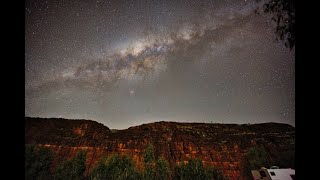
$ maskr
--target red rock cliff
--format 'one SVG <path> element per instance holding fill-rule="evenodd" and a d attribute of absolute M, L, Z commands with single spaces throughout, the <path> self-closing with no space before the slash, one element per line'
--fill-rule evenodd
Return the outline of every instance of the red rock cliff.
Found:
<path fill-rule="evenodd" d="M 277 156 L 277 153 L 287 146 L 295 143 L 295 128 L 287 124 L 269 123 L 248 125 L 226 124 L 187 123 L 165 122 L 159 122 L 141 125 L 122 130 L 113 131 L 101 124 L 94 121 L 86 120 L 47 119 L 37 118 L 26 118 L 25 135 L 26 144 L 35 144 L 50 147 L 58 154 L 59 159 L 54 160 L 57 162 L 63 159 L 73 157 L 79 149 L 87 150 L 87 173 L 95 165 L 104 154 L 108 155 L 115 152 L 131 155 L 138 165 L 142 163 L 143 151 L 149 142 L 155 146 L 155 152 L 156 156 L 163 156 L 173 165 L 178 164 L 191 158 L 197 157 L 202 159 L 205 165 L 211 165 L 222 168 L 226 176 L 232 179 L 242 179 L 241 174 L 241 161 L 245 152 L 251 147 L 257 144 L 264 145 L 272 156 Z"/>

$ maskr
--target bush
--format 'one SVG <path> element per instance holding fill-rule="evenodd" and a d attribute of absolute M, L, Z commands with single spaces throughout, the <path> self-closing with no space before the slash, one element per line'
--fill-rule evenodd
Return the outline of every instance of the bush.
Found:
<path fill-rule="evenodd" d="M 73 179 L 77 179 L 82 180 L 80 179 L 85 179 L 85 175 L 86 163 L 85 165 L 86 159 L 86 152 L 84 151 L 79 151 L 74 158 L 64 161 L 57 166 L 54 177 L 56 180 Z"/>
<path fill-rule="evenodd" d="M 144 157 L 144 162 L 145 164 L 152 163 L 153 163 L 155 159 L 154 152 L 154 146 L 152 144 L 148 144 L 147 148 L 145 149 L 143 157 Z"/>
<path fill-rule="evenodd" d="M 33 145 L 26 145 L 25 154 L 25 179 L 39 180 L 44 179 L 50 179 L 52 178 L 52 174 L 50 170 L 51 165 L 53 161 L 54 155 L 53 151 L 49 148 L 41 147 Z"/>
<path fill-rule="evenodd" d="M 190 159 L 187 164 L 182 163 L 180 166 L 176 166 L 175 169 L 175 174 L 173 178 L 173 179 L 182 180 L 224 180 L 228 178 L 224 177 L 223 173 L 215 168 L 210 167 L 206 168 L 204 168 L 204 167 L 201 160 L 199 159 Z"/>
<path fill-rule="evenodd" d="M 256 147 L 254 147 L 249 149 L 245 156 L 245 157 L 247 161 L 248 166 L 251 170 L 255 169 L 259 169 L 262 167 L 268 167 L 271 165 L 271 161 L 269 157 L 268 153 L 264 147 L 260 146 Z"/>
<path fill-rule="evenodd" d="M 199 159 L 193 159 L 189 160 L 187 165 L 183 169 L 182 173 L 184 177 L 184 179 L 189 179 L 200 180 L 205 179 L 205 173 L 203 165 L 201 160 Z"/>
<path fill-rule="evenodd" d="M 243 164 L 243 173 L 246 177 L 250 179 L 251 177 L 251 170 L 254 170 L 259 169 L 262 167 L 270 167 L 272 164 L 272 162 L 267 151 L 266 150 L 263 146 L 255 146 L 257 147 L 253 147 L 248 150 L 244 157 Z"/>
<path fill-rule="evenodd" d="M 206 179 L 215 180 L 226 180 L 228 179 L 224 176 L 223 172 L 213 167 L 209 167 L 211 168 L 207 168 L 206 171 Z"/>
<path fill-rule="evenodd" d="M 156 178 L 155 177 L 155 161 L 154 150 L 154 146 L 152 144 L 148 144 L 148 145 L 145 150 L 143 155 L 144 169 L 144 174 L 143 172 L 144 179 L 148 179 L 148 180 Z"/>
<path fill-rule="evenodd" d="M 278 157 L 274 160 L 274 165 L 276 165 L 280 167 L 281 168 L 295 168 L 295 145 L 289 145 L 288 147 L 279 153 Z"/>
<path fill-rule="evenodd" d="M 169 164 L 164 158 L 160 157 L 156 162 L 155 173 L 155 179 L 158 180 L 163 180 L 170 179 L 171 174 L 170 171 Z"/>
<path fill-rule="evenodd" d="M 89 179 L 92 180 L 98 180 L 106 178 L 108 175 L 107 167 L 106 162 L 106 156 L 103 156 L 97 165 L 91 172 L 89 176 Z"/>
<path fill-rule="evenodd" d="M 142 179 L 141 175 L 136 169 L 133 160 L 129 157 L 125 155 L 122 155 L 114 154 L 106 161 L 104 157 L 98 164 L 96 168 L 92 170 L 92 171 L 89 178 L 93 180 L 107 179 L 110 180 L 131 180 Z"/>

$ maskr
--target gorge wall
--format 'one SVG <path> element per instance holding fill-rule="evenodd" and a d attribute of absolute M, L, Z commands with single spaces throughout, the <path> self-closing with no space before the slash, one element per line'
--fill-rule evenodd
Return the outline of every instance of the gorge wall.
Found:
<path fill-rule="evenodd" d="M 200 158 L 205 165 L 221 168 L 226 176 L 230 179 L 242 179 L 241 171 L 242 167 L 242 159 L 246 151 L 250 148 L 257 145 L 263 145 L 268 151 L 271 157 L 276 157 L 286 147 L 295 143 L 295 128 L 289 125 L 276 123 L 250 124 L 242 124 L 244 125 L 233 124 L 184 123 L 170 122 L 157 122 L 133 127 L 123 130 L 112 130 L 97 122 L 89 120 L 70 120 L 54 118 L 47 119 L 43 118 L 35 118 L 25 117 L 25 144 L 34 144 L 51 148 L 59 157 L 54 161 L 56 163 L 64 159 L 73 157 L 78 150 L 87 150 L 87 173 L 94 167 L 103 155 L 109 155 L 116 152 L 126 154 L 132 157 L 136 162 L 139 168 L 143 159 L 143 151 L 150 142 L 154 145 L 156 157 L 161 156 L 167 159 L 172 166 L 178 164 L 191 158 Z"/>

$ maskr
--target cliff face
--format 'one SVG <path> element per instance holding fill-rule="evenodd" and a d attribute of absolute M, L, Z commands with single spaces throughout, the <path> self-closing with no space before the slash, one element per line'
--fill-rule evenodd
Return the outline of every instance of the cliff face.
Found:
<path fill-rule="evenodd" d="M 156 156 L 163 156 L 169 161 L 171 165 L 178 164 L 191 158 L 202 158 L 204 165 L 213 165 L 217 167 L 221 167 L 226 175 L 231 179 L 241 179 L 241 175 L 240 171 L 242 167 L 241 161 L 245 152 L 250 148 L 258 144 L 265 146 L 271 156 L 278 156 L 280 152 L 288 146 L 294 144 L 295 140 L 295 128 L 289 125 L 284 124 L 270 123 L 247 125 L 227 124 L 186 123 L 166 122 L 159 122 L 141 125 L 122 130 L 118 130 L 113 132 L 108 128 L 96 122 L 87 120 L 42 119 L 38 118 L 25 118 L 25 137 L 26 144 L 36 144 L 49 147 L 55 151 L 60 159 L 55 160 L 57 162 L 61 159 L 73 157 L 79 149 L 87 150 L 87 171 L 94 167 L 104 153 L 108 155 L 115 152 L 127 154 L 131 156 L 137 162 L 138 166 L 141 165 L 144 150 L 148 143 L 152 143 L 155 147 L 155 152 Z"/>

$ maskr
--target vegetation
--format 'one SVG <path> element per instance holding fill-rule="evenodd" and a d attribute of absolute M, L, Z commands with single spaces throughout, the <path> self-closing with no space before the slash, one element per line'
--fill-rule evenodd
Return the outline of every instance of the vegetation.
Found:
<path fill-rule="evenodd" d="M 258 146 L 256 147 L 250 148 L 246 154 L 246 158 L 248 166 L 251 170 L 254 169 L 259 169 L 262 167 L 268 167 L 272 165 L 268 153 L 264 147 L 262 146 Z"/>
<path fill-rule="evenodd" d="M 86 152 L 84 151 L 79 151 L 75 157 L 69 160 L 64 161 L 57 166 L 54 176 L 54 179 L 58 180 L 71 179 L 76 179 L 80 180 L 85 179 L 85 175 L 86 163 L 85 165 L 86 159 Z"/>
<path fill-rule="evenodd" d="M 145 150 L 143 155 L 144 169 L 144 174 L 143 172 L 144 179 L 154 179 L 155 173 L 155 161 L 154 148 L 152 144 L 149 144 Z"/>
<path fill-rule="evenodd" d="M 155 179 L 158 180 L 163 180 L 170 179 L 171 175 L 171 172 L 169 167 L 169 163 L 162 157 L 161 157 L 156 161 L 155 174 Z"/>
<path fill-rule="evenodd" d="M 123 155 L 113 154 L 107 161 L 105 157 L 102 158 L 102 159 L 98 164 L 96 168 L 93 169 L 89 177 L 89 179 L 96 180 L 101 180 L 105 179 L 114 180 L 130 180 L 141 179 L 141 175 L 138 170 L 137 170 L 133 161 L 129 156 Z"/>
<path fill-rule="evenodd" d="M 245 155 L 244 162 L 244 168 L 245 174 L 250 175 L 250 171 L 255 169 L 259 169 L 263 167 L 269 168 L 274 165 L 279 167 L 282 168 L 295 168 L 295 147 L 296 146 L 292 145 L 287 147 L 280 152 L 279 151 L 277 155 L 271 156 L 273 157 L 272 159 L 266 149 L 262 146 L 258 146 L 250 148 Z"/>
<path fill-rule="evenodd" d="M 274 160 L 274 164 L 280 167 L 281 168 L 295 168 L 295 147 L 296 146 L 293 145 L 289 146 L 284 150 L 280 152 L 278 158 Z"/>
<path fill-rule="evenodd" d="M 227 179 L 224 175 L 222 171 L 214 167 L 210 167 L 212 168 L 207 168 L 206 173 L 206 175 L 207 179 L 214 180 L 227 180 Z"/>
<path fill-rule="evenodd" d="M 177 166 L 175 169 L 175 179 L 179 179 L 188 180 L 194 179 L 196 180 L 205 179 L 205 174 L 204 169 L 202 163 L 199 159 L 195 159 L 197 160 L 189 160 L 187 164 L 182 163 L 181 166 Z"/>
<path fill-rule="evenodd" d="M 272 166 L 272 162 L 266 149 L 262 146 L 257 146 L 249 149 L 245 155 L 243 162 L 243 168 L 244 166 L 243 172 L 246 178 L 247 177 L 251 177 L 251 170 L 261 169 L 259 168 L 263 167 L 270 168 L 268 167 Z"/>
<path fill-rule="evenodd" d="M 277 36 L 277 40 L 281 40 L 284 41 L 286 47 L 290 48 L 291 50 L 295 45 L 295 1 L 293 0 L 269 0 L 264 4 L 263 9 L 264 13 L 268 13 L 272 15 L 272 19 L 276 24 L 275 32 Z M 262 0 L 255 0 L 259 2 Z"/>
<path fill-rule="evenodd" d="M 103 179 L 108 176 L 107 166 L 106 163 L 107 159 L 106 156 L 103 156 L 96 167 L 93 169 L 92 170 L 89 176 L 89 179 L 92 180 L 98 180 Z"/>
<path fill-rule="evenodd" d="M 175 174 L 174 179 L 181 180 L 223 180 L 227 179 L 223 174 L 222 172 L 215 168 L 209 167 L 205 168 L 203 165 L 201 160 L 199 159 L 192 159 L 187 162 L 189 163 L 183 163 L 179 166 L 176 166 L 175 169 Z"/>
<path fill-rule="evenodd" d="M 184 180 L 188 180 L 192 179 L 197 180 L 203 179 L 218 180 L 222 180 L 227 179 L 223 176 L 222 172 L 214 168 L 204 167 L 200 159 L 190 159 L 185 165 L 184 163 L 180 166 L 176 166 L 173 172 L 167 160 L 162 157 L 156 157 L 154 151 L 154 146 L 150 143 L 146 148 L 143 155 L 143 166 L 139 169 L 137 169 L 132 158 L 126 155 L 120 155 L 116 153 L 108 157 L 107 156 L 103 156 L 95 167 L 91 171 L 88 176 L 85 175 L 86 165 L 86 151 L 79 151 L 74 158 L 60 162 L 52 172 L 50 170 L 54 156 L 54 154 L 50 149 L 36 146 L 26 146 L 26 162 L 25 166 L 26 170 L 25 175 L 26 179 L 53 179 L 57 180 L 66 179 L 74 180 L 78 179 L 82 180 L 86 179 L 93 180 L 102 180 L 106 179 L 113 180 L 167 180 L 171 179 Z"/>
<path fill-rule="evenodd" d="M 33 145 L 27 145 L 25 149 L 25 178 L 28 180 L 28 179 L 33 180 L 37 180 L 48 179 L 52 177 L 50 170 L 51 165 L 53 161 L 54 153 L 49 148 L 41 147 L 37 147 Z"/>

